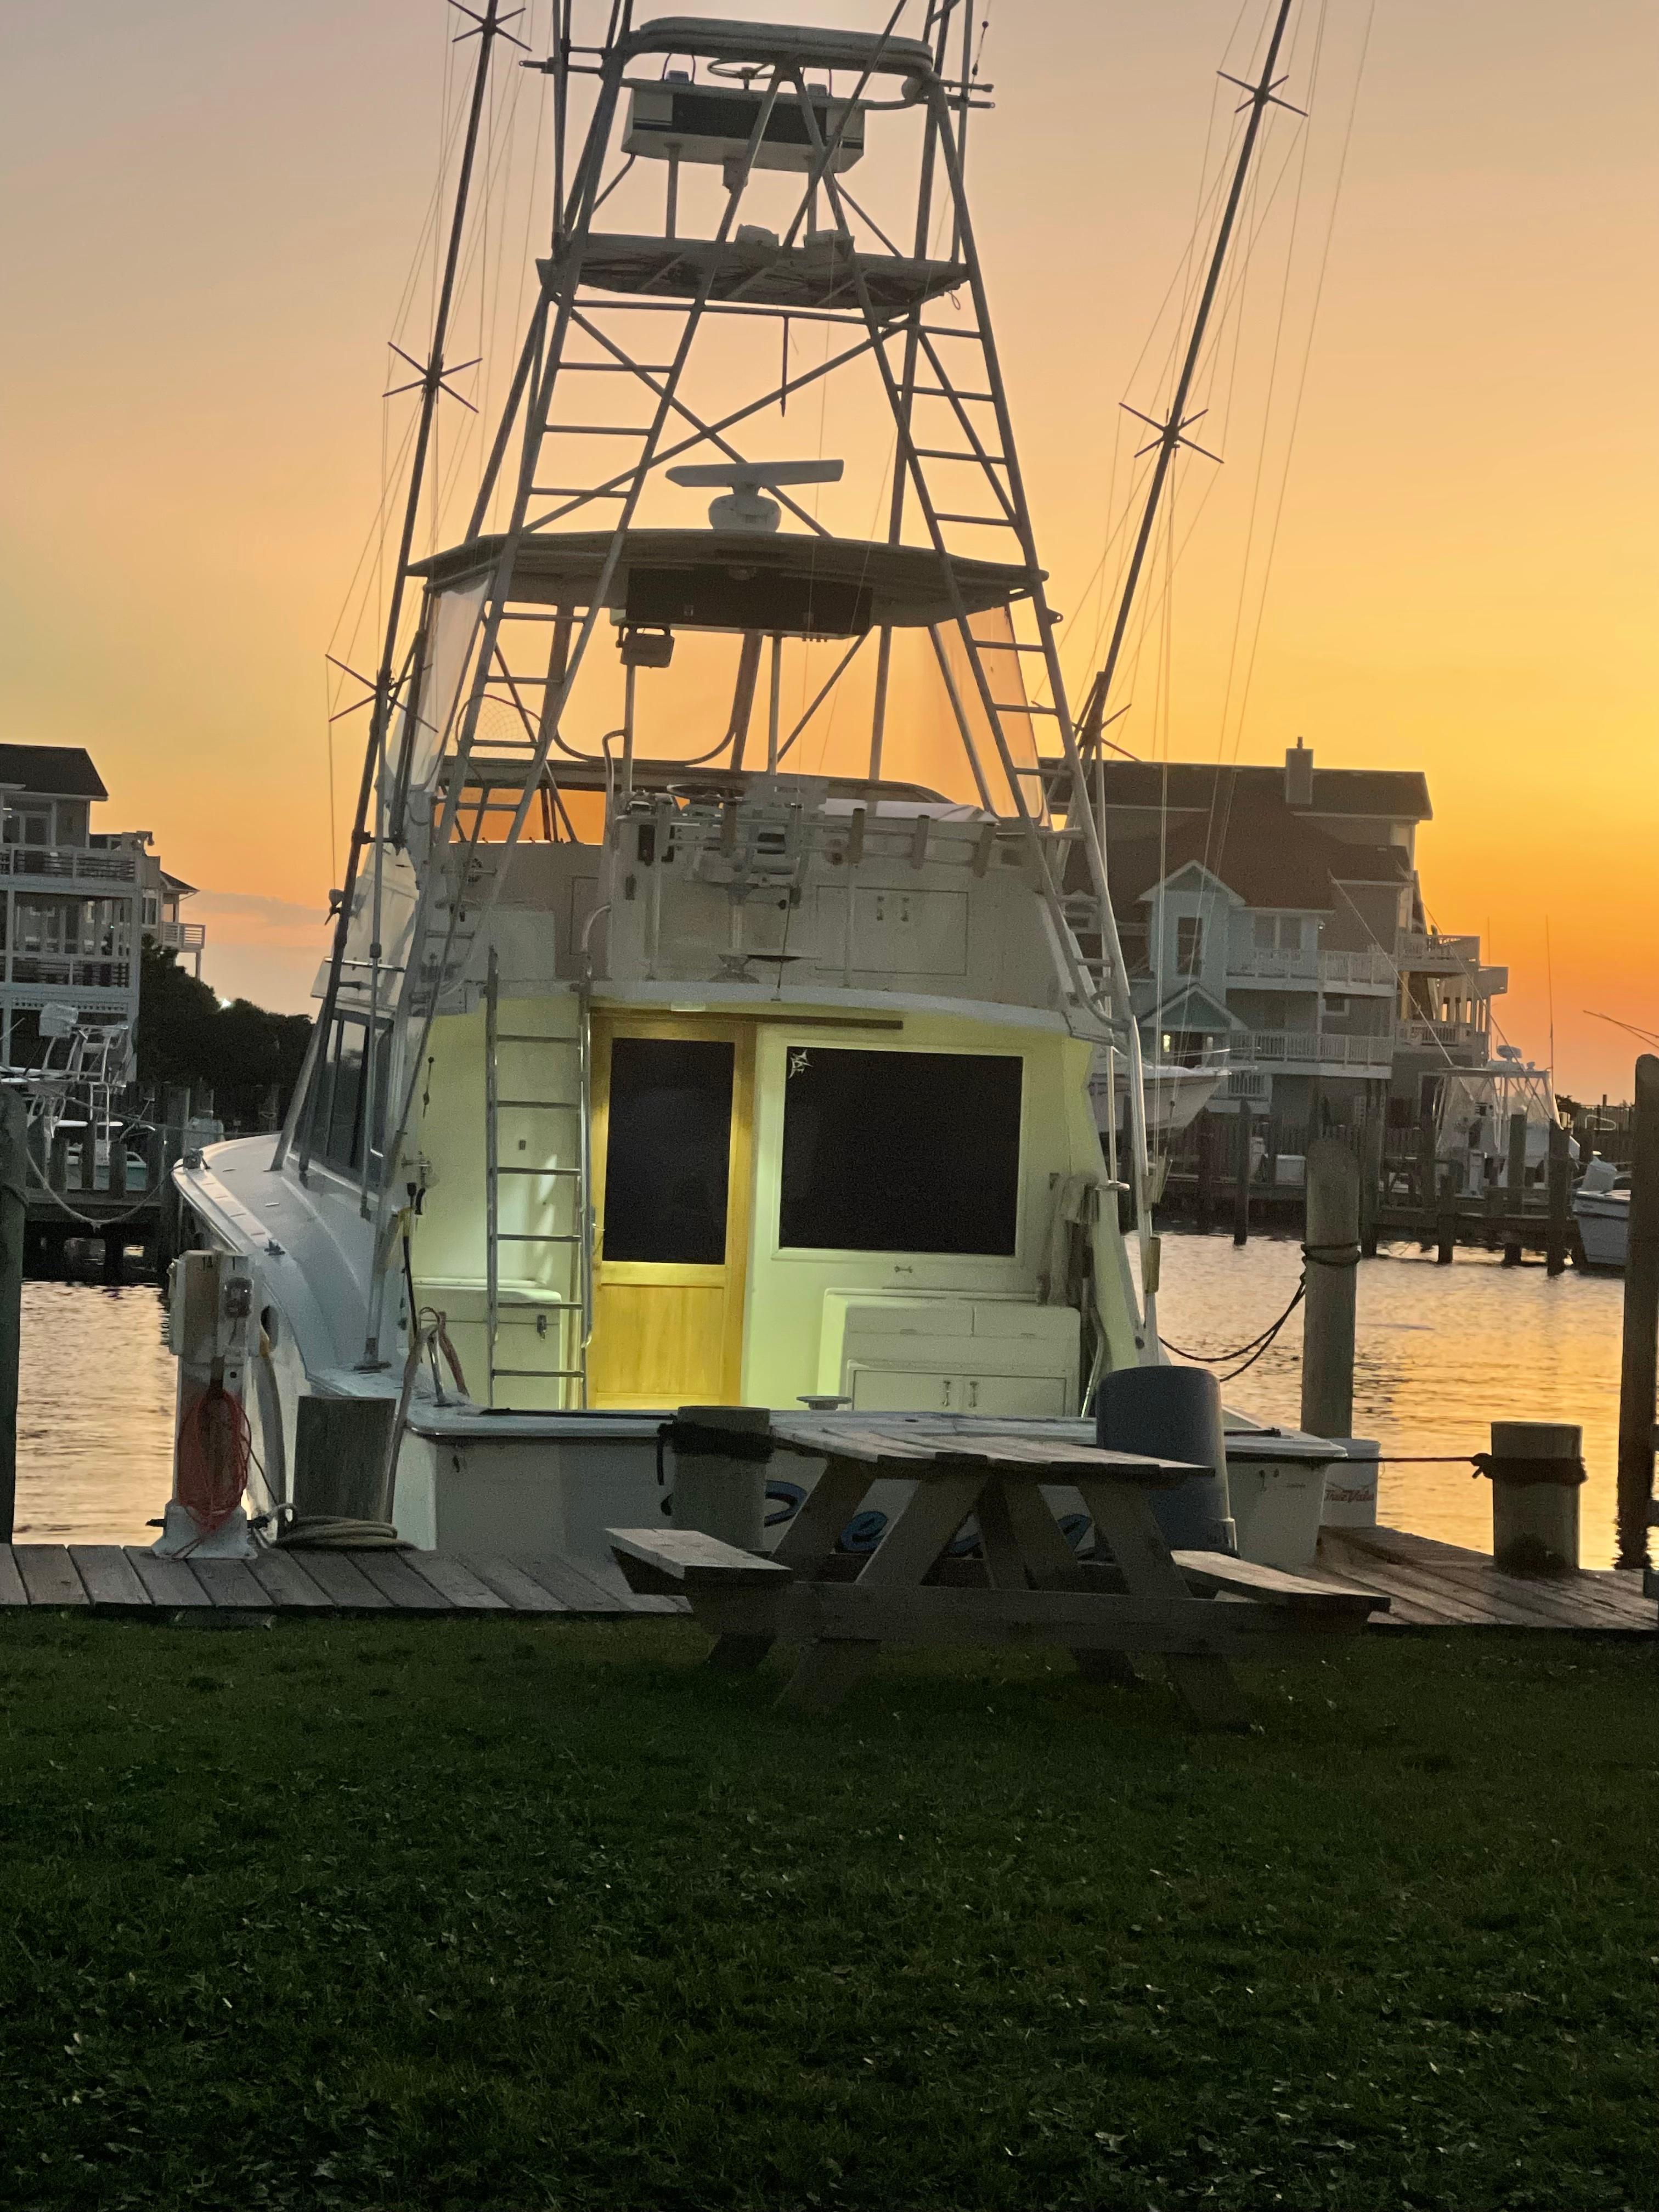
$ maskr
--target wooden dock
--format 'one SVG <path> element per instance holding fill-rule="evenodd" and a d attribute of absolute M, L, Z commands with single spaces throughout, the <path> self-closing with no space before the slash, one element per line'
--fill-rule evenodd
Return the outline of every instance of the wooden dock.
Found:
<path fill-rule="evenodd" d="M 1468 1628 L 1547 1629 L 1581 1634 L 1655 1636 L 1659 1631 L 1659 1605 L 1642 1593 L 1642 1577 L 1630 1573 L 1582 1570 L 1559 1574 L 1522 1575 L 1498 1570 L 1489 1555 L 1380 1526 L 1365 1529 L 1325 1529 L 1321 1534 L 1318 1577 L 1324 1577 L 1388 1595 L 1391 1610 L 1370 1623 L 1373 1631 Z"/>
<path fill-rule="evenodd" d="M 189 1621 L 210 1615 L 398 1618 L 501 1615 L 609 1619 L 684 1612 L 682 1600 L 634 1595 L 612 1564 L 554 1559 L 523 1562 L 390 1548 L 278 1548 L 264 1550 L 251 1560 L 161 1559 L 138 1547 L 21 1545 L 0 1547 L 0 1613 L 7 1609 L 88 1609 L 100 1615 Z"/>
<path fill-rule="evenodd" d="M 684 1600 L 630 1593 L 614 1564 L 552 1557 L 526 1562 L 404 1550 L 311 1548 L 266 1550 L 251 1561 L 161 1559 L 134 1546 L 0 1546 L 0 1610 L 78 1610 L 105 1616 L 206 1625 L 213 1616 L 401 1619 L 470 1616 L 601 1619 L 684 1613 Z M 1390 1599 L 1390 1610 L 1370 1622 L 1370 1633 L 1480 1627 L 1656 1638 L 1659 1611 L 1634 1575 L 1588 1571 L 1554 1576 L 1522 1576 L 1498 1571 L 1489 1556 L 1391 1528 L 1324 1532 L 1316 1577 L 1376 1590 Z"/>

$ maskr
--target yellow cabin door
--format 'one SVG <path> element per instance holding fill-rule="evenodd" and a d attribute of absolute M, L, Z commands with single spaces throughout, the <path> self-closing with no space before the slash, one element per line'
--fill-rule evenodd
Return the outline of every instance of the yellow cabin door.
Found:
<path fill-rule="evenodd" d="M 737 1402 L 739 1394 L 750 1183 L 754 1039 L 752 1024 L 684 1023 L 619 1017 L 596 1018 L 593 1031 L 593 1139 L 595 1235 L 592 1331 L 588 1352 L 588 1402 L 595 1407 L 669 1408 L 683 1404 Z"/>

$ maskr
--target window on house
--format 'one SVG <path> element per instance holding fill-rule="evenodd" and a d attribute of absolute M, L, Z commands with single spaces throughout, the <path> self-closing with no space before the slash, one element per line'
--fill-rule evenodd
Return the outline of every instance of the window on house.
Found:
<path fill-rule="evenodd" d="M 1277 918 L 1271 915 L 1257 915 L 1253 920 L 1253 936 L 1255 947 L 1258 950 L 1273 950 L 1277 944 Z"/>
<path fill-rule="evenodd" d="M 74 847 L 84 844 L 88 811 L 83 801 L 58 802 L 55 809 L 57 843 L 61 846 Z"/>
<path fill-rule="evenodd" d="M 46 848 L 51 843 L 52 816 L 50 808 L 23 805 L 9 807 L 5 814 L 3 835 L 6 844 Z"/>
<path fill-rule="evenodd" d="M 1201 970 L 1203 953 L 1203 920 L 1197 916 L 1178 917 L 1176 933 L 1176 972 L 1182 975 L 1197 975 Z"/>
<path fill-rule="evenodd" d="M 1326 995 L 1324 1001 L 1324 1009 L 1327 1015 L 1338 1018 L 1346 1018 L 1349 1012 L 1349 1000 L 1346 994 L 1330 994 Z"/>

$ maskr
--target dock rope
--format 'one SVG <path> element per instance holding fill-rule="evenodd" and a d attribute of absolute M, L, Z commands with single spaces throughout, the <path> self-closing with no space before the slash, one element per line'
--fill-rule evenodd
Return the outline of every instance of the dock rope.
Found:
<path fill-rule="evenodd" d="M 1222 1352 L 1206 1354 L 1182 1348 L 1160 1332 L 1160 1341 L 1180 1358 L 1197 1364 L 1221 1367 L 1236 1359 L 1242 1363 L 1217 1379 L 1226 1383 L 1246 1371 L 1268 1350 L 1306 1295 L 1309 1265 L 1338 1268 L 1356 1267 L 1363 1253 L 1358 1243 L 1312 1246 L 1304 1243 L 1301 1247 L 1304 1268 L 1288 1304 L 1267 1328 L 1240 1346 Z"/>

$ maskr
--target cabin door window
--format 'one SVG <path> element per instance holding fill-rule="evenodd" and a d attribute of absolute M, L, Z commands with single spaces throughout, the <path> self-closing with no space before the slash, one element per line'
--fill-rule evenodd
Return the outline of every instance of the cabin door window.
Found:
<path fill-rule="evenodd" d="M 594 1133 L 596 1237 L 593 1332 L 589 1351 L 589 1397 L 593 1405 L 671 1407 L 681 1403 L 733 1401 L 738 1395 L 749 1184 L 752 1036 L 744 1024 L 700 1027 L 695 1036 L 642 1022 L 596 1026 Z"/>

